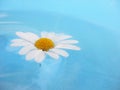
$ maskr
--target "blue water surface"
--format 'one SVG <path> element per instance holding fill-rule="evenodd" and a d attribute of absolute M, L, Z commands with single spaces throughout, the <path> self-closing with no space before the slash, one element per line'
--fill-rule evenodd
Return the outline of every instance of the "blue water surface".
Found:
<path fill-rule="evenodd" d="M 86 0 L 82 1 L 78 0 L 60 0 L 62 1 L 48 0 L 41 1 L 36 2 L 32 0 L 25 0 L 27 1 L 21 0 L 17 1 L 13 0 L 1 0 L 0 3 L 0 90 L 120 90 L 120 69 L 119 71 L 120 65 L 120 39 L 119 41 L 120 35 L 120 0 Z M 26 61 L 25 56 L 21 56 L 18 54 L 19 48 L 10 47 L 10 40 L 17 38 L 15 34 L 16 31 L 31 32 L 35 33 L 40 35 L 40 32 L 45 31 L 49 32 L 64 33 L 70 35 L 72 35 L 74 40 L 75 39 L 80 42 L 76 45 L 82 48 L 80 51 L 68 51 L 70 55 L 68 58 L 60 57 L 60 60 L 54 60 L 50 58 L 46 58 L 40 65 L 32 60 L 33 61 Z"/>

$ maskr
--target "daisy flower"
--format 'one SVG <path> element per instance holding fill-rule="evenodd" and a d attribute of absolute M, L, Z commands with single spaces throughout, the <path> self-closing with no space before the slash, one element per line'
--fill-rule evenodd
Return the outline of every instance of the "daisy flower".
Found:
<path fill-rule="evenodd" d="M 22 47 L 20 51 L 19 52 L 20 55 L 26 55 L 26 60 L 31 60 L 33 59 L 38 63 L 42 62 L 45 58 L 46 56 L 47 55 L 55 59 L 58 59 L 59 57 L 60 56 L 67 57 L 70 55 L 64 50 L 67 49 L 75 50 L 79 50 L 81 49 L 73 44 L 75 44 L 79 42 L 76 40 L 71 40 L 69 39 L 73 37 L 72 36 L 61 34 L 57 34 L 53 32 L 49 33 L 51 32 L 41 32 L 41 35 L 39 36 L 33 33 L 29 32 L 16 32 L 16 35 L 20 38 L 14 39 L 11 41 L 11 46 L 20 47 Z"/>

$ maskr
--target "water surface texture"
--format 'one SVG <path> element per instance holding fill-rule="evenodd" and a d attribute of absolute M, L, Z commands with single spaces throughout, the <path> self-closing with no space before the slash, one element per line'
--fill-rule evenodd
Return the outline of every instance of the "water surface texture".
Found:
<path fill-rule="evenodd" d="M 18 1 L 12 0 L 1 0 L 0 3 L 0 90 L 120 90 L 120 48 L 120 0 L 86 0 L 82 1 L 78 0 L 63 0 L 59 1 L 51 0 L 39 0 L 35 2 L 32 0 L 25 0 L 27 1 L 22 0 Z M 18 53 L 19 48 L 10 47 L 10 40 L 16 38 L 15 31 L 32 32 L 38 34 L 43 31 L 61 33 L 72 35 L 74 40 L 75 39 L 79 41 L 78 45 L 82 49 L 79 51 L 72 51 L 68 50 L 70 56 L 67 58 L 62 57 L 58 60 L 54 60 L 50 58 L 48 58 L 42 62 L 41 66 L 37 63 L 33 61 L 26 61 L 24 56 L 20 56 Z"/>

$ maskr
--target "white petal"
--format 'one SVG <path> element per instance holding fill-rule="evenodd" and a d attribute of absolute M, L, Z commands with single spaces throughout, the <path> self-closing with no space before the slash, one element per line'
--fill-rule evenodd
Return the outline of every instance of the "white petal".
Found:
<path fill-rule="evenodd" d="M 55 53 L 48 51 L 50 52 L 46 52 L 49 56 L 55 59 L 58 59 L 59 57 L 59 55 Z"/>
<path fill-rule="evenodd" d="M 15 43 L 16 42 L 24 42 L 26 40 L 20 39 L 14 39 L 12 40 L 10 41 Z"/>
<path fill-rule="evenodd" d="M 80 48 L 74 45 L 62 44 L 57 45 L 55 48 L 59 48 L 66 49 L 76 50 L 80 50 Z"/>
<path fill-rule="evenodd" d="M 17 46 L 15 47 L 20 46 L 25 46 L 30 45 L 32 44 L 26 41 L 24 42 L 16 42 L 11 44 L 11 46 Z"/>
<path fill-rule="evenodd" d="M 47 37 L 48 36 L 48 32 L 41 32 L 41 37 Z"/>
<path fill-rule="evenodd" d="M 16 35 L 23 39 L 32 43 L 33 43 L 38 39 L 40 38 L 38 36 L 34 34 L 29 32 L 25 33 L 21 32 L 16 32 Z"/>
<path fill-rule="evenodd" d="M 34 58 L 36 58 L 34 57 L 38 54 L 38 50 L 33 50 L 29 52 L 26 56 L 26 60 L 30 60 Z"/>
<path fill-rule="evenodd" d="M 44 38 L 48 38 L 52 40 L 54 42 L 56 42 L 56 34 L 53 32 L 50 33 L 46 32 L 41 32 L 41 37 Z"/>
<path fill-rule="evenodd" d="M 72 37 L 73 36 L 61 34 L 57 34 L 53 32 L 49 33 L 50 32 L 41 32 L 41 37 L 45 37 L 52 38 L 53 40 L 53 38 L 57 40 L 57 41 L 62 40 L 68 39 Z"/>
<path fill-rule="evenodd" d="M 20 37 L 23 37 L 21 36 L 25 33 L 21 32 L 16 32 L 16 35 Z"/>
<path fill-rule="evenodd" d="M 65 35 L 64 34 L 56 36 L 56 38 L 58 41 L 68 39 L 73 37 L 69 35 Z"/>
<path fill-rule="evenodd" d="M 28 45 L 30 46 L 26 46 L 22 48 L 19 52 L 20 55 L 22 55 L 26 54 L 30 51 L 34 49 L 37 49 L 32 45 Z"/>
<path fill-rule="evenodd" d="M 45 36 L 48 38 L 54 40 L 55 38 L 55 33 L 53 32 L 49 33 Z"/>
<path fill-rule="evenodd" d="M 55 34 L 54 32 L 49 33 L 47 32 L 41 32 L 41 37 L 48 38 L 54 40 Z"/>
<path fill-rule="evenodd" d="M 33 33 L 29 32 L 26 33 L 31 37 L 31 38 L 34 42 L 35 41 L 39 39 L 40 37 Z"/>
<path fill-rule="evenodd" d="M 53 50 L 53 52 L 63 56 L 66 57 L 70 56 L 69 55 L 65 50 L 57 49 L 51 49 L 52 52 Z"/>
<path fill-rule="evenodd" d="M 42 62 L 45 58 L 45 53 L 44 52 L 39 50 L 35 58 L 35 61 L 38 63 Z"/>
<path fill-rule="evenodd" d="M 66 44 L 74 44 L 79 42 L 76 40 L 64 40 L 59 43 Z"/>

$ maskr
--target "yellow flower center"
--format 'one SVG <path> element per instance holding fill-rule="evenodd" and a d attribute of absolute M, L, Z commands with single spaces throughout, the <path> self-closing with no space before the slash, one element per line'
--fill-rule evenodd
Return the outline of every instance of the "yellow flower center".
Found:
<path fill-rule="evenodd" d="M 53 41 L 51 39 L 45 38 L 41 38 L 37 40 L 34 45 L 35 45 L 35 47 L 44 51 L 48 51 L 50 49 L 54 48 L 54 46 L 55 46 Z"/>

